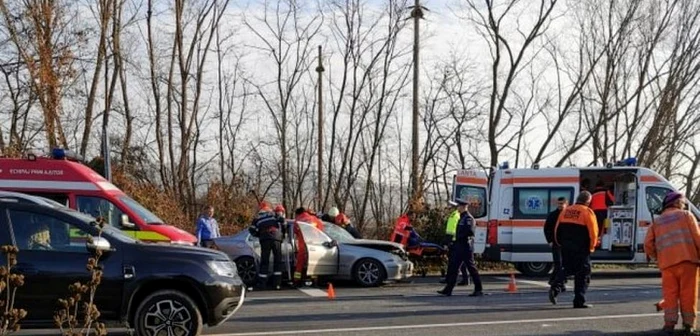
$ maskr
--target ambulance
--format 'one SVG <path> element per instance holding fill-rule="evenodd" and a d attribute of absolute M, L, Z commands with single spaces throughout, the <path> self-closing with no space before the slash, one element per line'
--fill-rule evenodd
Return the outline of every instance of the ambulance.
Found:
<path fill-rule="evenodd" d="M 19 192 L 48 198 L 74 209 L 95 216 L 103 216 L 114 227 L 121 229 L 125 234 L 141 241 L 154 242 L 164 242 L 187 245 L 194 245 L 197 239 L 194 235 L 171 225 L 167 225 L 159 218 L 100 175 L 74 157 L 59 149 L 46 156 L 30 153 L 21 158 L 0 158 L 0 190 Z"/>
<path fill-rule="evenodd" d="M 503 166 L 491 170 L 489 174 L 480 170 L 460 170 L 453 178 L 452 199 L 467 201 L 469 210 L 476 220 L 476 234 L 474 242 L 475 253 L 481 256 L 482 260 L 512 263 L 519 272 L 531 276 L 545 276 L 550 272 L 552 265 L 551 249 L 545 241 L 543 226 L 547 215 L 557 207 L 557 199 L 564 196 L 572 205 L 581 190 L 593 192 L 593 188 L 601 180 L 614 196 L 614 205 L 609 206 L 599 245 L 591 256 L 592 263 L 623 264 L 643 264 L 648 263 L 644 250 L 644 241 L 648 228 L 652 222 L 652 212 L 656 213 L 660 209 L 665 195 L 671 191 L 677 191 L 667 179 L 648 168 L 635 166 L 637 161 L 632 158 L 614 164 L 609 163 L 602 167 L 573 167 L 545 168 L 509 169 L 506 162 Z M 689 204 L 689 209 L 700 221 L 700 213 L 694 204 Z"/>

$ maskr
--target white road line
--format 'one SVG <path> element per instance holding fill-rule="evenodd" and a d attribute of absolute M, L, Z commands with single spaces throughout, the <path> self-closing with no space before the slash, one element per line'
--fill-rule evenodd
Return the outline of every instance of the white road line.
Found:
<path fill-rule="evenodd" d="M 364 331 L 380 331 L 389 330 L 438 328 L 492 325 L 519 324 L 526 323 L 541 323 L 552 322 L 575 321 L 616 319 L 637 318 L 644 318 L 648 317 L 661 316 L 661 313 L 647 313 L 643 314 L 609 315 L 593 316 L 588 316 L 566 317 L 539 319 L 520 320 L 498 321 L 465 322 L 457 323 L 425 324 L 412 325 L 390 326 L 364 327 L 305 330 L 256 332 L 242 333 L 212 334 L 207 336 L 245 336 L 268 335 L 316 334 L 321 333 L 355 332 Z"/>
<path fill-rule="evenodd" d="M 310 296 L 315 297 L 326 297 L 327 295 L 328 294 L 324 291 L 319 289 L 313 288 L 298 288 L 298 290 Z"/>
<path fill-rule="evenodd" d="M 522 280 L 516 278 L 516 283 L 522 283 L 534 285 L 541 287 L 545 287 L 548 288 L 551 286 L 546 282 L 542 281 Z M 510 281 L 510 278 L 504 277 L 496 277 L 495 279 L 507 281 Z"/>

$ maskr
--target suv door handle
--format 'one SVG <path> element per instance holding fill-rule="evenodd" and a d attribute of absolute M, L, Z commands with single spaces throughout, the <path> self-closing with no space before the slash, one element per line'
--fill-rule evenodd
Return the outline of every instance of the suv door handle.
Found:
<path fill-rule="evenodd" d="M 24 264 L 20 263 L 13 267 L 16 272 L 20 274 L 27 275 L 34 275 L 38 274 L 38 270 L 32 266 L 28 264 Z"/>

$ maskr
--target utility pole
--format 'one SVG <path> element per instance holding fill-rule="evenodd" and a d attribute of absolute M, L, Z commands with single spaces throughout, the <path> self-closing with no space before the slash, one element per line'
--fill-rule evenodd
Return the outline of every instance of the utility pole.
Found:
<path fill-rule="evenodd" d="M 419 31 L 420 21 L 424 16 L 423 10 L 426 9 L 420 5 L 420 0 L 415 0 L 415 5 L 408 8 L 412 8 L 411 16 L 414 20 L 414 26 L 413 69 L 413 100 L 412 123 L 412 164 L 411 177 L 412 191 L 409 206 L 412 211 L 420 197 L 422 186 L 420 182 L 419 163 L 419 77 L 419 40 L 420 36 Z"/>
<path fill-rule="evenodd" d="M 324 71 L 322 60 L 322 46 L 318 45 L 318 65 L 316 69 L 318 73 L 318 141 L 317 182 L 317 190 L 316 194 L 317 200 L 316 211 L 323 211 L 322 206 L 323 199 L 322 194 L 323 188 L 322 184 L 323 170 L 323 102 L 322 79 L 322 74 Z"/>

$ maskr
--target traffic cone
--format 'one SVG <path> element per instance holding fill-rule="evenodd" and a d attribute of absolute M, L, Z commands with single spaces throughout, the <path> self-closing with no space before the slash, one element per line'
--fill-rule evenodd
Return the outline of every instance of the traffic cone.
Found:
<path fill-rule="evenodd" d="M 329 300 L 331 300 L 335 299 L 335 292 L 332 283 L 330 283 L 328 284 L 327 295 Z"/>
<path fill-rule="evenodd" d="M 506 289 L 507 292 L 511 292 L 512 293 L 517 292 L 517 287 L 514 275 L 514 273 L 511 273 L 511 277 Z"/>

